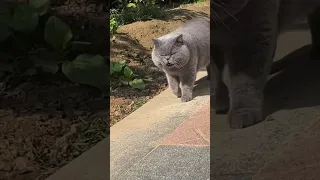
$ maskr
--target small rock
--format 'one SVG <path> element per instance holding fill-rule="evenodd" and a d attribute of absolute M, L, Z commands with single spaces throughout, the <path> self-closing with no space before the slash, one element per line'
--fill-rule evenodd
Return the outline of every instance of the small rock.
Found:
<path fill-rule="evenodd" d="M 70 133 L 75 134 L 76 134 L 80 131 L 81 127 L 80 124 L 72 124 L 70 128 Z"/>
<path fill-rule="evenodd" d="M 17 158 L 13 161 L 13 163 L 14 169 L 20 171 L 21 173 L 32 172 L 36 171 L 37 168 L 36 167 L 33 163 L 26 158 L 24 157 L 19 157 Z"/>

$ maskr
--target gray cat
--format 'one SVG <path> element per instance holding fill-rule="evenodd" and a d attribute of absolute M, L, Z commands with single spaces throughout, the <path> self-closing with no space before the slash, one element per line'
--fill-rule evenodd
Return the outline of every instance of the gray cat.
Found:
<path fill-rule="evenodd" d="M 317 59 L 317 50 L 320 51 L 320 0 L 215 0 L 211 1 L 211 55 L 212 61 L 210 67 L 213 69 L 211 77 L 215 77 L 214 84 L 214 93 L 212 96 L 213 107 L 217 113 L 224 113 L 228 112 L 228 120 L 231 128 L 243 128 L 254 124 L 262 120 L 263 91 L 271 68 L 275 51 L 278 34 L 290 27 L 295 22 L 307 17 L 312 35 L 312 42 L 311 59 Z"/>
<path fill-rule="evenodd" d="M 152 60 L 154 64 L 165 72 L 169 86 L 175 95 L 180 98 L 182 102 L 187 102 L 193 99 L 192 93 L 196 78 L 197 72 L 203 68 L 207 68 L 209 71 L 210 55 L 210 24 L 209 20 L 202 18 L 196 18 L 187 22 L 182 26 L 174 31 L 161 37 L 152 39 L 154 46 L 152 53 Z"/>

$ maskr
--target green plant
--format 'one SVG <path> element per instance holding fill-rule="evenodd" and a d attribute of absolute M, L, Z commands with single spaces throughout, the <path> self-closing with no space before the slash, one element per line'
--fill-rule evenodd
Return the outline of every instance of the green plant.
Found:
<path fill-rule="evenodd" d="M 110 33 L 111 35 L 116 33 L 117 30 L 119 26 L 119 24 L 116 18 L 115 19 L 114 17 L 110 19 Z"/>
<path fill-rule="evenodd" d="M 138 100 L 134 102 L 133 106 L 133 110 L 137 110 L 139 108 L 147 102 L 147 99 L 141 98 L 143 99 L 138 99 Z"/>
<path fill-rule="evenodd" d="M 45 24 L 44 37 L 47 43 L 48 43 L 54 48 L 58 51 L 62 51 L 65 50 L 68 44 L 72 38 L 73 36 L 72 32 L 70 28 L 65 22 L 58 18 L 54 16 L 51 16 Z"/>
<path fill-rule="evenodd" d="M 123 8 L 121 12 L 121 17 L 124 24 L 127 24 L 138 21 L 144 21 L 158 18 L 162 18 L 166 15 L 165 14 L 164 8 L 161 7 L 155 3 L 156 2 L 151 0 L 149 1 L 140 1 L 136 0 L 131 2 L 126 6 L 128 7 Z"/>
<path fill-rule="evenodd" d="M 121 84 L 125 85 L 129 85 L 134 88 L 137 89 L 141 89 L 139 90 L 145 89 L 145 84 L 143 80 L 137 77 L 139 76 L 135 74 L 131 68 L 127 66 L 125 61 L 121 61 L 119 62 L 111 62 L 110 67 L 110 76 L 114 78 L 112 79 L 118 79 Z"/>
<path fill-rule="evenodd" d="M 74 59 L 70 61 L 67 56 L 70 51 L 73 35 L 71 28 L 63 20 L 51 15 L 45 23 L 45 27 L 41 30 L 45 33 L 43 38 L 47 44 L 51 46 L 56 59 L 50 60 L 37 56 L 34 49 L 38 49 L 37 45 L 30 43 L 26 51 L 25 59 L 16 59 L 15 63 L 10 64 L 12 68 L 7 69 L 15 69 L 12 71 L 20 71 L 19 67 L 28 60 L 30 64 L 26 69 L 24 68 L 22 73 L 29 75 L 35 75 L 38 71 L 39 67 L 44 72 L 54 74 L 61 72 L 71 81 L 75 83 L 91 85 L 100 89 L 102 93 L 108 93 L 109 89 L 109 76 L 107 72 L 108 66 L 102 56 L 98 55 L 84 54 L 80 54 Z M 39 26 L 39 19 L 48 12 L 50 5 L 50 0 L 31 0 L 27 2 L 29 3 L 9 5 L 5 7 L 0 7 L 0 42 L 4 42 L 18 39 L 22 41 L 26 39 L 25 37 L 34 33 Z M 23 42 L 24 44 L 28 44 L 30 42 Z"/>
<path fill-rule="evenodd" d="M 105 71 L 108 69 L 108 65 L 105 62 L 104 58 L 100 55 L 80 54 L 72 61 L 67 61 L 62 64 L 62 71 L 72 82 L 90 85 L 94 86 L 100 89 L 103 93 L 107 93 L 109 89 L 109 80 L 108 73 Z"/>
<path fill-rule="evenodd" d="M 111 28 L 116 29 L 114 27 L 122 26 L 123 25 L 138 21 L 142 21 L 149 20 L 157 18 L 161 18 L 165 16 L 165 12 L 163 8 L 158 5 L 155 0 L 125 0 L 121 1 L 115 1 L 114 3 L 118 4 L 115 10 L 115 8 L 110 10 L 110 28 L 110 32 L 113 31 L 114 32 Z"/>

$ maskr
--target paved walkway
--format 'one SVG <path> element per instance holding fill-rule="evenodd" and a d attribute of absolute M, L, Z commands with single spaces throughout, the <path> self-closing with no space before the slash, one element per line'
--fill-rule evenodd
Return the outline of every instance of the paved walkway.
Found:
<path fill-rule="evenodd" d="M 145 180 L 156 180 L 160 179 L 177 180 L 192 180 L 199 179 L 204 180 L 209 179 L 210 173 L 210 152 L 209 148 L 210 138 L 210 118 L 209 83 L 205 78 L 200 80 L 195 88 L 195 97 L 192 101 L 185 103 L 181 103 L 180 99 L 173 97 L 172 93 L 168 90 L 165 91 L 132 114 L 111 128 L 111 170 L 111 180 L 136 180 L 140 179 Z M 200 73 L 200 77 L 204 77 L 205 73 Z"/>

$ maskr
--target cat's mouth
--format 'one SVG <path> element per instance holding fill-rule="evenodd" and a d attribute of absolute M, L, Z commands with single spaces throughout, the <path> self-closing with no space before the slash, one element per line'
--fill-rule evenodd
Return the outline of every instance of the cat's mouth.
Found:
<path fill-rule="evenodd" d="M 170 67 L 174 66 L 174 64 L 169 62 L 168 63 L 167 61 L 166 66 Z"/>

